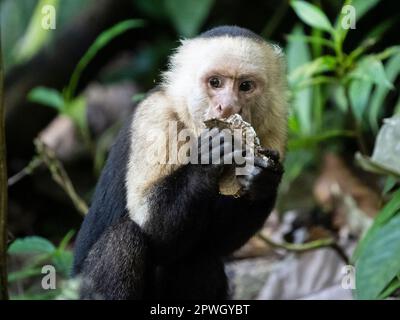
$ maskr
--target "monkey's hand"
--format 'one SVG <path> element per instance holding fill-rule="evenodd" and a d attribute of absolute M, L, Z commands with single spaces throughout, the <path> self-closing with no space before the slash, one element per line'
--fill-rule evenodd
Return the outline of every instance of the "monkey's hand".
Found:
<path fill-rule="evenodd" d="M 243 151 L 240 146 L 235 148 L 237 144 L 233 143 L 233 139 L 232 136 L 227 136 L 217 128 L 214 128 L 209 131 L 203 132 L 198 139 L 198 163 L 206 166 L 216 172 L 221 173 L 224 164 L 232 164 L 237 158 L 242 156 Z"/>
<path fill-rule="evenodd" d="M 267 157 L 256 156 L 248 161 L 253 164 L 246 163 L 245 174 L 236 177 L 237 179 L 242 186 L 245 193 L 251 200 L 259 200 L 274 197 L 276 196 L 278 186 L 281 180 L 284 171 L 282 165 L 279 160 L 279 155 L 276 151 L 268 149 L 264 149 L 260 152 Z"/>

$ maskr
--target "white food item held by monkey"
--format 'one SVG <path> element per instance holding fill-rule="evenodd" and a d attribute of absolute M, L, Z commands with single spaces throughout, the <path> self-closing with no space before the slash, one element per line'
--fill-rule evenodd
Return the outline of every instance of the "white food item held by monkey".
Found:
<path fill-rule="evenodd" d="M 286 148 L 287 128 L 286 86 L 283 54 L 277 46 L 270 44 L 249 30 L 234 26 L 222 26 L 210 30 L 193 39 L 183 40 L 170 59 L 168 70 L 163 74 L 162 81 L 137 107 L 113 146 L 95 192 L 89 212 L 82 225 L 75 244 L 73 275 L 81 278 L 80 295 L 81 299 L 143 299 L 147 298 L 188 299 L 225 299 L 230 296 L 222 259 L 240 247 L 261 228 L 273 207 L 283 171 L 281 163 Z M 240 198 L 219 193 L 219 182 L 225 166 L 226 155 L 243 154 L 243 148 L 227 137 L 217 128 L 204 132 L 204 121 L 211 119 L 224 119 L 237 113 L 254 128 L 263 149 L 252 157 L 250 169 L 236 177 L 242 189 Z M 220 161 L 208 163 L 186 162 L 172 156 L 171 151 L 184 145 L 182 140 L 171 139 L 171 122 L 178 136 L 184 132 L 195 138 L 198 158 L 211 157 Z"/>

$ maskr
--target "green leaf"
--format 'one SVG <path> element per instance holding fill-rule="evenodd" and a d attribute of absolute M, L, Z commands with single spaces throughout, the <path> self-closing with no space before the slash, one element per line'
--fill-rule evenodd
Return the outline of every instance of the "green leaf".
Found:
<path fill-rule="evenodd" d="M 291 5 L 297 15 L 303 22 L 312 27 L 330 32 L 332 32 L 333 28 L 329 20 L 323 12 L 316 6 L 304 1 L 291 1 Z"/>
<path fill-rule="evenodd" d="M 42 268 L 27 268 L 19 271 L 11 272 L 8 275 L 8 282 L 11 283 L 16 281 L 41 275 L 41 272 Z"/>
<path fill-rule="evenodd" d="M 64 101 L 60 92 L 54 89 L 43 87 L 36 87 L 29 92 L 27 99 L 32 102 L 41 104 L 46 106 L 51 107 L 59 111 L 60 112 L 62 112 L 64 107 Z"/>
<path fill-rule="evenodd" d="M 361 123 L 364 112 L 367 106 L 373 85 L 371 81 L 359 79 L 354 79 L 351 83 L 349 87 L 349 96 L 352 110 L 358 122 Z"/>
<path fill-rule="evenodd" d="M 31 236 L 20 239 L 15 240 L 10 246 L 8 250 L 8 254 L 24 254 L 41 253 L 52 254 L 56 249 L 54 245 L 51 242 L 44 238 L 36 236 Z"/>
<path fill-rule="evenodd" d="M 310 136 L 305 136 L 298 138 L 293 138 L 289 139 L 288 144 L 288 150 L 304 149 L 313 147 L 317 144 L 327 140 L 332 139 L 346 137 L 354 137 L 355 133 L 351 131 L 345 130 L 328 130 L 325 132 L 321 133 Z"/>
<path fill-rule="evenodd" d="M 379 295 L 378 299 L 385 299 L 398 289 L 400 288 L 400 279 L 399 274 L 397 277 L 393 279 L 384 291 Z"/>
<path fill-rule="evenodd" d="M 46 5 L 53 6 L 57 11 L 58 4 L 58 0 L 41 0 L 37 2 L 36 7 L 34 11 L 30 20 L 29 25 L 24 35 L 17 44 L 14 50 L 16 61 L 17 63 L 21 63 L 31 58 L 34 54 L 38 52 L 48 40 L 52 34 L 52 30 L 47 30 L 42 27 L 42 21 L 43 17 L 42 8 Z"/>
<path fill-rule="evenodd" d="M 359 258 L 356 262 L 356 297 L 359 299 L 377 299 L 379 295 L 395 277 L 400 271 L 400 215 L 398 210 L 397 215 L 392 218 L 388 223 L 380 227 L 370 237 L 364 251 L 360 254 Z"/>
<path fill-rule="evenodd" d="M 379 228 L 392 218 L 400 209 L 400 188 L 394 194 L 391 200 L 381 209 L 379 213 L 375 219 L 373 224 L 363 238 L 359 243 L 353 255 L 352 260 L 356 262 L 366 249 L 367 250 L 370 239 L 374 237 Z"/>
<path fill-rule="evenodd" d="M 291 34 L 287 36 L 287 40 L 290 41 L 297 41 L 306 42 L 308 43 L 322 45 L 327 47 L 334 48 L 334 43 L 331 41 L 321 37 L 317 36 L 309 36 L 297 34 L 292 32 Z"/>
<path fill-rule="evenodd" d="M 84 55 L 80 60 L 77 65 L 70 79 L 66 92 L 66 99 L 68 100 L 73 98 L 80 76 L 82 72 L 89 63 L 103 47 L 105 47 L 108 43 L 119 35 L 125 32 L 130 29 L 141 27 L 145 24 L 142 20 L 134 19 L 136 20 L 131 19 L 120 22 L 100 34 Z"/>
<path fill-rule="evenodd" d="M 345 88 L 341 85 L 335 85 L 332 90 L 332 92 L 331 96 L 334 101 L 336 106 L 344 113 L 346 113 L 348 110 L 348 102 L 346 96 Z"/>
<path fill-rule="evenodd" d="M 288 79 L 290 85 L 294 85 L 300 82 L 310 78 L 315 75 L 323 73 L 329 71 L 334 71 L 336 67 L 337 62 L 335 57 L 327 55 L 316 58 L 309 62 L 299 66 L 296 69 L 289 73 Z"/>
<path fill-rule="evenodd" d="M 390 89 L 394 89 L 393 85 L 386 75 L 384 67 L 382 63 L 376 55 L 369 55 L 364 58 L 358 63 L 356 67 L 349 75 L 349 79 L 354 79 L 367 80 L 378 85 L 381 85 Z"/>
<path fill-rule="evenodd" d="M 214 3 L 214 0 L 204 0 L 200 1 L 196 0 L 168 0 L 165 2 L 166 10 L 176 29 L 181 36 L 187 37 L 191 37 L 197 34 L 200 28 L 207 17 Z"/>
<path fill-rule="evenodd" d="M 299 126 L 303 134 L 310 134 L 312 129 L 311 111 L 312 105 L 312 88 L 306 88 L 297 91 L 293 91 L 293 102 L 290 104 L 294 112 L 294 116 L 298 118 Z M 308 44 L 304 42 L 289 40 L 287 46 L 287 57 L 288 73 L 293 72 L 297 68 L 309 62 L 311 58 L 310 50 Z M 291 33 L 293 36 L 304 36 L 303 26 L 296 25 Z"/>
<path fill-rule="evenodd" d="M 369 110 L 369 122 L 371 127 L 376 131 L 378 130 L 378 123 L 380 111 L 384 109 L 384 102 L 387 95 L 390 89 L 386 86 L 382 85 L 378 85 L 375 89 L 371 99 Z M 389 82 L 393 83 L 399 75 L 400 71 L 400 54 L 396 54 L 387 61 L 385 65 L 385 73 Z"/>
<path fill-rule="evenodd" d="M 52 261 L 57 271 L 67 277 L 70 273 L 73 261 L 73 253 L 70 251 L 65 251 L 67 250 L 63 251 L 57 251 L 52 258 Z"/>
<path fill-rule="evenodd" d="M 386 179 L 384 187 L 382 191 L 382 192 L 383 195 L 387 195 L 396 185 L 398 183 L 398 179 L 395 178 L 391 176 L 388 176 Z"/>

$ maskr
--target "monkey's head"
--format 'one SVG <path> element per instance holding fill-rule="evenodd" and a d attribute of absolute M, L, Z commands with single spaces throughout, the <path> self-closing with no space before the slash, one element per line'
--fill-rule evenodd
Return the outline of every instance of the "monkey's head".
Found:
<path fill-rule="evenodd" d="M 212 29 L 193 39 L 184 40 L 170 59 L 169 70 L 164 73 L 163 85 L 170 97 L 176 99 L 176 105 L 182 108 L 178 113 L 182 114 L 186 113 L 196 128 L 202 128 L 204 120 L 212 118 L 226 118 L 233 114 L 239 113 L 244 120 L 251 123 L 257 132 L 263 145 L 267 147 L 275 148 L 283 155 L 286 139 L 286 85 L 282 50 L 278 47 L 270 44 L 261 37 L 246 29 L 232 26 L 224 26 Z"/>

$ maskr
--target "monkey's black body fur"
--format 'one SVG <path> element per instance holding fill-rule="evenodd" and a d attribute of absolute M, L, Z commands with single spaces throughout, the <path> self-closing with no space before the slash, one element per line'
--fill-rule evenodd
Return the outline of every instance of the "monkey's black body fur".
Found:
<path fill-rule="evenodd" d="M 126 127 L 121 133 L 112 149 L 96 190 L 90 210 L 83 223 L 76 242 L 73 275 L 78 275 L 82 277 L 81 299 L 138 299 L 143 298 L 222 299 L 227 298 L 227 284 L 221 259 L 245 243 L 262 225 L 274 204 L 282 171 L 268 171 L 254 183 L 254 188 L 249 195 L 238 198 L 218 194 L 218 166 L 187 164 L 155 186 L 150 202 L 150 218 L 143 230 L 129 218 L 126 205 L 125 175 L 129 151 L 130 137 Z"/>
<path fill-rule="evenodd" d="M 129 119 L 127 125 L 121 132 L 111 151 L 95 192 L 90 210 L 83 223 L 75 244 L 75 255 L 72 276 L 80 276 L 82 281 L 80 294 L 82 299 L 144 299 L 148 298 L 183 299 L 228 299 L 228 288 L 222 258 L 240 247 L 260 228 L 274 206 L 277 190 L 282 174 L 282 167 L 264 168 L 253 180 L 247 194 L 239 198 L 219 194 L 218 180 L 222 165 L 186 164 L 154 185 L 147 202 L 148 206 L 148 220 L 141 228 L 129 216 L 126 197 L 127 193 L 125 185 L 131 140 L 130 130 L 132 119 Z M 212 37 L 226 34 L 227 30 L 211 33 L 202 36 Z M 232 28 L 232 33 L 245 36 L 238 28 Z"/>

